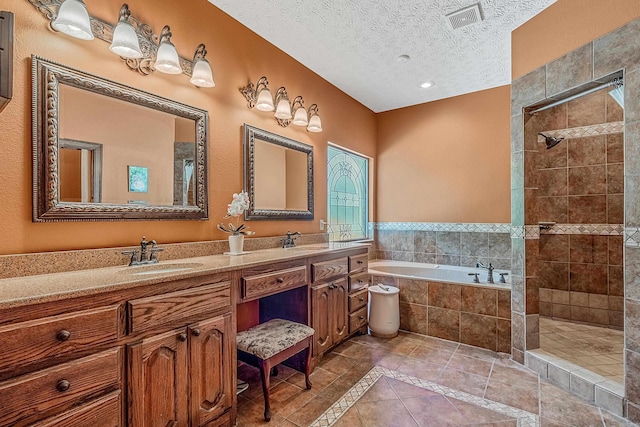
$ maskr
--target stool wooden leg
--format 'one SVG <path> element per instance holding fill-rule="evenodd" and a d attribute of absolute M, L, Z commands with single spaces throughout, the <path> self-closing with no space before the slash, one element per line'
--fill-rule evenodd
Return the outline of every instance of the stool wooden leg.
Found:
<path fill-rule="evenodd" d="M 270 401 L 270 383 L 271 363 L 269 359 L 265 360 L 260 360 L 259 365 L 262 381 L 264 400 L 265 406 L 264 415 L 264 419 L 269 422 L 271 418 Z"/>
<path fill-rule="evenodd" d="M 306 350 L 305 376 L 306 388 L 308 390 L 312 388 L 312 384 L 309 377 L 310 373 L 312 354 L 311 345 L 311 341 L 309 338 L 308 343 Z"/>

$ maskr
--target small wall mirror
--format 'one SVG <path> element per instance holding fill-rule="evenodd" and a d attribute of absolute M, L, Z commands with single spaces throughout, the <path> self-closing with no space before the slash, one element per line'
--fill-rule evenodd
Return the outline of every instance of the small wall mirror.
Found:
<path fill-rule="evenodd" d="M 206 111 L 185 105 L 33 56 L 34 121 L 36 131 L 33 136 L 34 164 L 34 221 L 120 220 L 125 219 L 206 219 L 208 214 L 207 191 L 207 143 L 208 115 Z"/>
<path fill-rule="evenodd" d="M 313 147 L 303 143 L 244 124 L 245 176 L 245 187 L 249 195 L 250 207 L 245 213 L 245 219 L 313 219 Z"/>

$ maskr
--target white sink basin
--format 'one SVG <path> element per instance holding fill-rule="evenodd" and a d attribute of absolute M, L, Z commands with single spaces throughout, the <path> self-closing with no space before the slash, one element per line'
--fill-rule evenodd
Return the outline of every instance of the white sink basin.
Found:
<path fill-rule="evenodd" d="M 202 267 L 202 263 L 159 263 L 155 264 L 138 266 L 132 266 L 120 271 L 120 273 L 138 276 L 143 276 L 157 274 L 162 274 L 190 270 L 195 268 Z"/>

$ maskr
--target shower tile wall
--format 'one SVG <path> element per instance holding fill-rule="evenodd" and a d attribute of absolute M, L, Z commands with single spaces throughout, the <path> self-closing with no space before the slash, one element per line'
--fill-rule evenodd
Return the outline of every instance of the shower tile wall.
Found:
<path fill-rule="evenodd" d="M 420 231 L 408 230 L 402 231 L 376 230 L 375 240 L 376 240 L 377 259 L 387 259 L 459 266 L 475 267 L 477 262 L 492 263 L 498 269 L 511 269 L 511 240 L 510 233 L 481 232 L 435 231 Z"/>
<path fill-rule="evenodd" d="M 624 323 L 623 310 L 622 236 L 540 234 L 538 263 L 539 313 L 544 316 L 583 322 L 622 329 Z M 538 220 L 575 224 L 622 224 L 624 191 L 623 134 L 613 134 L 567 139 L 547 151 L 540 141 L 536 170 L 526 170 L 537 182 L 538 193 L 537 208 Z M 604 89 L 593 94 L 543 112 L 524 131 L 534 133 L 623 120 L 623 110 Z"/>

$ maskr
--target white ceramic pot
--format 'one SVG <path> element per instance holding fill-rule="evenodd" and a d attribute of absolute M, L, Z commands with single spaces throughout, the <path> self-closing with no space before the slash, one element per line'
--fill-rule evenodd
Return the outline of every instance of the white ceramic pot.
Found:
<path fill-rule="evenodd" d="M 244 235 L 240 234 L 238 235 L 231 235 L 228 237 L 229 243 L 229 252 L 233 254 L 238 254 L 243 252 L 243 249 Z"/>

